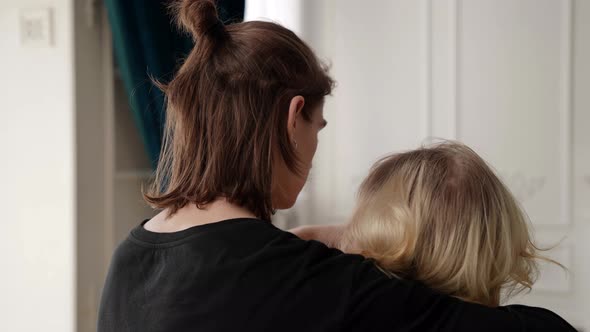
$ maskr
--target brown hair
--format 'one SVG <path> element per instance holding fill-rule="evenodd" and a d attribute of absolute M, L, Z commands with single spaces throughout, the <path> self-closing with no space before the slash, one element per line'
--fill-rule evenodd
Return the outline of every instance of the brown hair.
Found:
<path fill-rule="evenodd" d="M 287 133 L 287 122 L 289 105 L 292 98 L 300 94 L 306 99 L 301 117 L 310 122 L 312 111 L 333 88 L 333 82 L 327 73 L 327 68 L 316 57 L 310 48 L 291 31 L 275 23 L 256 21 L 225 25 L 219 20 L 214 0 L 182 0 L 173 4 L 180 27 L 191 33 L 195 41 L 195 46 L 171 82 L 160 85 L 167 98 L 166 123 L 163 145 L 154 183 L 144 198 L 154 208 L 168 208 L 171 215 L 191 202 L 201 207 L 221 197 L 248 209 L 261 219 L 269 220 L 273 212 L 271 193 L 274 153 L 282 157 L 289 169 L 295 173 L 299 170 L 298 160 Z"/>
<path fill-rule="evenodd" d="M 356 252 L 375 260 L 380 267 L 396 275 L 418 280 L 437 290 L 466 300 L 493 306 L 499 305 L 501 291 L 511 294 L 531 287 L 537 274 L 537 258 L 554 262 L 539 255 L 539 250 L 532 242 L 528 227 L 528 220 L 511 193 L 485 162 L 471 149 L 459 143 L 445 142 L 436 145 L 386 157 L 375 164 L 359 190 L 359 200 L 352 220 L 344 234 L 342 246 L 344 250 Z"/>

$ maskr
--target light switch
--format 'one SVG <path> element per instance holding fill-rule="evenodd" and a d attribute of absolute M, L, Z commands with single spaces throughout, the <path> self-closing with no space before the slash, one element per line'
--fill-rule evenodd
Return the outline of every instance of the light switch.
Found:
<path fill-rule="evenodd" d="M 21 41 L 23 46 L 32 47 L 51 47 L 54 41 L 53 30 L 53 14 L 51 8 L 41 8 L 37 9 L 25 9 L 20 12 L 20 27 Z"/>

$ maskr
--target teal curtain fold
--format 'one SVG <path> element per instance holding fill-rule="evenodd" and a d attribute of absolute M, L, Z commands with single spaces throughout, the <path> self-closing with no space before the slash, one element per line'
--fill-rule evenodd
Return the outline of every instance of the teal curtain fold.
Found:
<path fill-rule="evenodd" d="M 154 168 L 156 168 L 161 146 L 163 130 L 165 122 L 165 106 L 163 93 L 152 84 L 151 77 L 166 83 L 172 78 L 175 70 L 194 45 L 189 36 L 180 33 L 175 27 L 167 7 L 170 1 L 134 0 L 104 0 L 112 32 L 115 61 L 124 84 L 135 123 L 144 144 L 146 152 Z M 225 22 L 238 22 L 243 20 L 244 10 L 244 0 L 220 0 L 218 4 L 221 19 Z"/>

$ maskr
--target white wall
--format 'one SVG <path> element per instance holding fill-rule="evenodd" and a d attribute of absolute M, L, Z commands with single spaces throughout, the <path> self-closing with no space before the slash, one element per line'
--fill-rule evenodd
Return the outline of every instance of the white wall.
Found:
<path fill-rule="evenodd" d="M 0 149 L 2 156 L 0 163 L 0 208 L 2 212 L 0 219 L 0 250 L 1 254 L 0 293 L 0 331 L 74 331 L 75 312 L 74 286 L 75 279 L 74 242 L 74 156 L 73 53 L 72 0 L 21 0 L 16 1 L 0 1 L 0 101 Z M 54 46 L 50 48 L 26 48 L 21 45 L 19 37 L 19 9 L 51 6 L 54 10 L 55 33 Z"/>

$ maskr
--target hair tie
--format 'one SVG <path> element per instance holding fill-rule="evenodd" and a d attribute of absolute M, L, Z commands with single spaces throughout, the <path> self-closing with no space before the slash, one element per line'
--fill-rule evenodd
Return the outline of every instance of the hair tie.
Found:
<path fill-rule="evenodd" d="M 219 19 L 208 29 L 207 30 L 205 34 L 221 34 L 225 32 L 225 27 L 224 23 L 220 20 Z"/>

